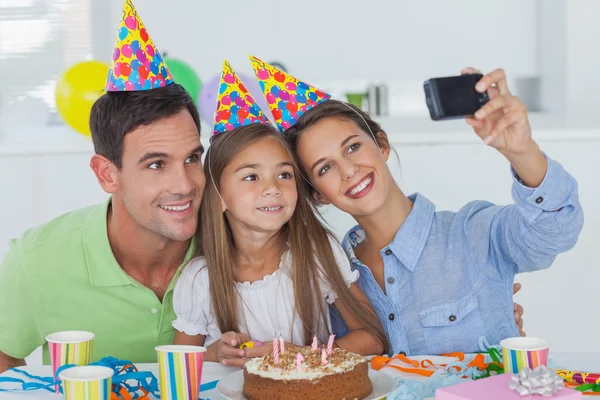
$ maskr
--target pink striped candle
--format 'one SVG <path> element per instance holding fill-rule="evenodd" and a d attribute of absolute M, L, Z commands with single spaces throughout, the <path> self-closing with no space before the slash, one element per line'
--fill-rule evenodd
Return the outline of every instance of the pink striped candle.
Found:
<path fill-rule="evenodd" d="M 322 350 L 322 363 L 323 365 L 327 365 L 328 363 L 326 352 L 324 348 Z"/>
<path fill-rule="evenodd" d="M 296 360 L 296 365 L 299 372 L 303 371 L 302 370 L 302 363 L 304 360 L 304 358 L 302 354 L 301 353 L 297 353 Z"/>
<path fill-rule="evenodd" d="M 199 396 L 203 365 L 203 357 L 206 350 L 204 347 L 196 346 L 169 345 L 155 347 L 158 354 L 160 392 L 162 400 L 197 400 Z"/>
<path fill-rule="evenodd" d="M 316 336 L 316 334 L 313 338 L 312 346 L 312 350 L 315 351 L 319 350 L 318 349 L 318 340 Z"/>
<path fill-rule="evenodd" d="M 279 351 L 278 342 L 275 338 L 275 340 L 273 340 L 273 355 L 275 364 L 278 364 L 279 362 Z"/>
<path fill-rule="evenodd" d="M 333 346 L 335 335 L 333 334 L 329 336 L 329 338 L 327 348 L 327 355 L 331 355 L 333 351 Z"/>
<path fill-rule="evenodd" d="M 499 345 L 502 347 L 504 370 L 507 373 L 517 374 L 521 370 L 526 367 L 533 369 L 541 365 L 547 366 L 548 355 L 549 351 L 549 344 L 546 340 L 526 337 L 515 337 L 502 340 Z"/>
<path fill-rule="evenodd" d="M 58 381 L 57 370 L 64 365 L 72 364 L 80 366 L 88 365 L 92 359 L 94 334 L 86 331 L 64 331 L 50 334 L 46 336 L 53 374 L 55 381 Z M 55 384 L 55 392 L 60 395 L 60 383 Z"/>
<path fill-rule="evenodd" d="M 280 350 L 280 354 L 282 354 L 282 356 L 285 352 L 284 343 L 284 341 L 281 335 L 279 339 Z"/>

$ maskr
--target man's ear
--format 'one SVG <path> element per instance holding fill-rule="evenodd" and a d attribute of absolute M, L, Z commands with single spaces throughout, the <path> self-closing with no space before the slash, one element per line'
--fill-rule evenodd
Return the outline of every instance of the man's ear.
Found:
<path fill-rule="evenodd" d="M 120 184 L 119 179 L 119 172 L 117 167 L 112 162 L 102 155 L 96 154 L 91 157 L 90 166 L 94 173 L 100 185 L 105 192 L 112 194 L 116 193 L 119 189 Z"/>
<path fill-rule="evenodd" d="M 314 199 L 317 203 L 319 205 L 330 205 L 331 203 L 326 197 L 316 190 L 313 190 L 312 194 Z"/>

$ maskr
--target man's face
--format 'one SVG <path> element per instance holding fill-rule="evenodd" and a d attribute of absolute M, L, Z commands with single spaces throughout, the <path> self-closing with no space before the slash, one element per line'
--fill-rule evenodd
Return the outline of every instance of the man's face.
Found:
<path fill-rule="evenodd" d="M 191 238 L 196 231 L 198 220 L 198 212 L 205 186 L 205 177 L 201 162 L 203 150 L 197 128 L 189 111 L 185 109 L 171 117 L 159 120 L 149 125 L 141 126 L 130 132 L 125 136 L 123 144 L 122 167 L 117 173 L 118 179 L 118 193 L 127 211 L 132 219 L 140 228 L 170 240 L 185 241 Z"/>

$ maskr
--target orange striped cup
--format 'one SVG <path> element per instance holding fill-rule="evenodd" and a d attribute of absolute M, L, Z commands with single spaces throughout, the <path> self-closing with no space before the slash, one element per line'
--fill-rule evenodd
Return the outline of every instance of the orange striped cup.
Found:
<path fill-rule="evenodd" d="M 545 340 L 541 339 L 525 337 L 506 338 L 499 343 L 502 348 L 504 369 L 505 373 L 518 374 L 520 370 L 526 367 L 533 369 L 541 365 L 547 366 L 549 350 L 549 342 Z"/>

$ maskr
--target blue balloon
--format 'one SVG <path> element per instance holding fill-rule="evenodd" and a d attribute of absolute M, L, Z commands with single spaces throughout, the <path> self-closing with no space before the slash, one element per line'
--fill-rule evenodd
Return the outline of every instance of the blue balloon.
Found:
<path fill-rule="evenodd" d="M 306 103 L 307 101 L 305 94 L 297 93 L 295 97 L 297 103 Z"/>
<path fill-rule="evenodd" d="M 133 70 L 130 75 L 128 80 L 135 83 L 139 81 L 140 77 L 139 73 L 134 70 Z"/>
<path fill-rule="evenodd" d="M 133 70 L 137 71 L 138 69 L 142 64 L 136 59 L 135 59 L 131 61 L 131 66 Z"/>
<path fill-rule="evenodd" d="M 143 89 L 143 85 L 141 83 L 137 82 L 138 83 L 134 83 L 134 86 L 135 90 L 141 90 Z"/>
<path fill-rule="evenodd" d="M 255 116 L 259 116 L 260 111 L 257 105 L 255 104 L 250 107 L 250 113 Z"/>
<path fill-rule="evenodd" d="M 264 81 L 260 81 L 259 83 L 260 85 L 261 90 L 264 94 L 265 89 L 265 85 Z"/>
<path fill-rule="evenodd" d="M 129 32 L 128 28 L 126 27 L 121 27 L 119 31 L 119 39 L 122 40 L 123 40 L 128 36 Z"/>
<path fill-rule="evenodd" d="M 158 64 L 159 64 L 163 61 L 162 60 L 158 54 L 159 53 L 155 53 L 154 57 L 153 57 L 152 61 Z"/>
<path fill-rule="evenodd" d="M 158 80 L 157 79 L 154 83 L 154 88 L 160 88 L 160 86 L 161 82 Z"/>
<path fill-rule="evenodd" d="M 297 88 L 300 89 L 301 89 L 305 90 L 309 88 L 309 87 L 306 83 L 299 81 L 297 84 Z"/>
<path fill-rule="evenodd" d="M 115 80 L 115 85 L 119 90 L 123 90 L 125 87 L 125 83 L 123 79 L 121 78 L 119 78 Z"/>
<path fill-rule="evenodd" d="M 280 90 L 281 90 L 279 86 L 275 85 L 271 88 L 271 93 L 272 93 L 276 96 L 277 96 Z"/>
<path fill-rule="evenodd" d="M 166 66 L 162 66 L 161 69 L 161 75 L 166 78 L 168 75 L 167 69 L 164 67 Z"/>
<path fill-rule="evenodd" d="M 130 43 L 132 50 L 134 54 L 141 48 L 138 40 L 134 40 L 131 44 Z"/>
<path fill-rule="evenodd" d="M 290 121 L 291 117 L 292 118 L 291 114 L 289 110 L 283 110 L 282 115 L 282 120 L 285 121 Z"/>
<path fill-rule="evenodd" d="M 244 118 L 243 125 L 246 126 L 244 125 L 248 125 L 252 122 L 250 120 L 246 118 L 245 120 Z"/>
<path fill-rule="evenodd" d="M 166 85 L 171 85 L 169 84 L 173 83 L 173 80 L 169 79 L 166 79 L 165 81 Z"/>
<path fill-rule="evenodd" d="M 281 100 L 278 103 L 278 108 L 282 110 L 285 110 L 286 109 L 287 101 Z"/>
<path fill-rule="evenodd" d="M 230 110 L 232 114 L 236 114 L 237 115 L 238 110 L 239 112 L 240 107 L 236 105 L 232 105 L 234 106 L 231 106 Z"/>
<path fill-rule="evenodd" d="M 215 126 L 215 130 L 218 132 L 224 132 L 226 128 L 224 123 L 222 121 Z"/>
<path fill-rule="evenodd" d="M 241 126 L 241 124 L 237 119 L 233 124 L 235 128 L 237 128 Z"/>
<path fill-rule="evenodd" d="M 157 75 L 159 70 L 158 65 L 158 64 L 153 62 L 153 63 L 150 64 L 150 69 L 153 74 Z"/>
<path fill-rule="evenodd" d="M 296 93 L 297 91 L 297 93 L 305 95 L 307 90 L 308 89 L 297 87 Z"/>
<path fill-rule="evenodd" d="M 313 100 L 311 101 L 316 101 L 318 98 L 317 94 L 313 92 L 309 92 L 308 95 L 309 99 Z"/>
<path fill-rule="evenodd" d="M 239 92 L 236 91 L 232 91 L 230 94 L 230 96 L 233 102 L 234 101 L 239 97 Z"/>
<path fill-rule="evenodd" d="M 144 90 L 148 90 L 152 88 L 151 82 L 149 80 L 145 80 L 144 86 Z"/>
<path fill-rule="evenodd" d="M 228 84 L 224 82 L 222 83 L 221 84 L 219 88 L 219 94 L 223 94 L 228 88 Z"/>

